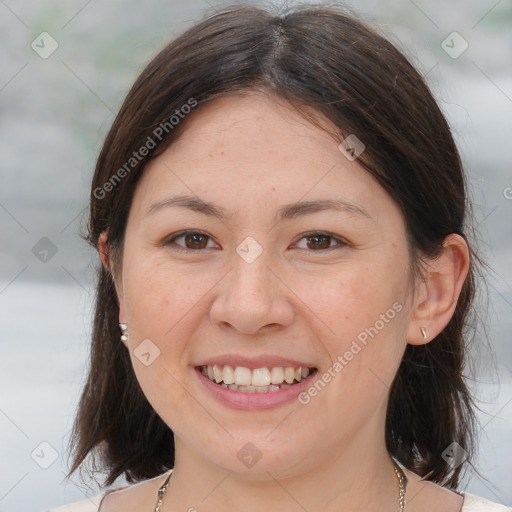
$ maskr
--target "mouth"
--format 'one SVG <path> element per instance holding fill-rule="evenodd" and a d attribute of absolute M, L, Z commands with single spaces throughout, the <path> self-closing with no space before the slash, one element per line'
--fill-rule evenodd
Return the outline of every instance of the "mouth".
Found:
<path fill-rule="evenodd" d="M 284 366 L 264 367 L 251 369 L 251 368 L 241 366 L 219 365 L 202 365 L 195 368 L 210 381 L 226 389 L 240 393 L 272 393 L 289 388 L 293 387 L 314 375 L 318 370 L 314 367 L 300 367 Z"/>

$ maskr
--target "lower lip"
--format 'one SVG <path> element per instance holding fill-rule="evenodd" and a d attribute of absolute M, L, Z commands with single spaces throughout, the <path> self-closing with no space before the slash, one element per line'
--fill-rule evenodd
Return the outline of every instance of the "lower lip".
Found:
<path fill-rule="evenodd" d="M 312 382 L 312 378 L 316 375 L 317 371 L 314 372 L 300 382 L 286 388 L 270 392 L 256 392 L 250 393 L 231 390 L 213 382 L 210 379 L 203 375 L 200 369 L 195 368 L 196 373 L 202 385 L 220 402 L 224 405 L 237 409 L 248 410 L 273 408 L 297 399 L 298 395 L 310 386 Z"/>

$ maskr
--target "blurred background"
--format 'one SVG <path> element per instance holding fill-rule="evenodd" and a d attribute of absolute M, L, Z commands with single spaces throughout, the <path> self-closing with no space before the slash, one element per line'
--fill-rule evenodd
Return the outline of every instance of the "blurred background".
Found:
<path fill-rule="evenodd" d="M 0 347 L 0 512 L 36 512 L 100 493 L 96 482 L 81 482 L 78 474 L 66 481 L 68 438 L 87 365 L 96 256 L 79 236 L 86 223 L 88 192 L 97 154 L 125 94 L 144 66 L 166 43 L 204 15 L 226 4 L 209 0 L 167 1 L 93 0 L 0 0 Z M 466 490 L 512 506 L 512 81 L 512 3 L 508 0 L 474 0 L 456 1 L 392 0 L 385 2 L 365 0 L 344 3 L 358 11 L 405 52 L 426 78 L 454 130 L 470 179 L 481 252 L 490 266 L 487 302 L 484 297 L 479 307 L 487 323 L 480 331 L 492 341 L 493 353 L 482 343 L 475 344 L 476 375 L 472 384 L 478 397 L 481 442 L 477 470 L 464 484 Z"/>

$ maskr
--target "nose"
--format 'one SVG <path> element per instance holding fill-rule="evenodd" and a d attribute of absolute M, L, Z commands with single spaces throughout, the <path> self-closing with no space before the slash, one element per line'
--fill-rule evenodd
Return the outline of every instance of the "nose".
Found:
<path fill-rule="evenodd" d="M 218 294 L 212 304 L 210 311 L 210 317 L 213 323 L 223 329 L 234 329 L 240 333 L 247 334 L 254 334 L 271 329 L 280 329 L 293 323 L 294 309 L 290 300 L 291 291 L 268 264 L 267 260 L 262 256 L 252 263 L 248 263 L 235 254 L 233 260 L 232 268 L 219 284 Z"/>

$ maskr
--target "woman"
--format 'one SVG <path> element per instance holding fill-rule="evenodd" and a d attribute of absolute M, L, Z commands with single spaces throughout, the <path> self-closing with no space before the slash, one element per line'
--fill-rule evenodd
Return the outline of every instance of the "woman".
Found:
<path fill-rule="evenodd" d="M 74 473 L 89 456 L 107 473 L 106 486 L 123 474 L 132 485 L 110 490 L 90 500 L 55 509 L 59 511 L 216 511 L 278 509 L 282 511 L 505 511 L 509 508 L 456 490 L 461 477 L 471 460 L 475 432 L 472 399 L 464 379 L 468 318 L 473 299 L 477 259 L 466 236 L 470 229 L 464 172 L 449 127 L 421 77 L 394 46 L 359 21 L 332 7 L 301 7 L 278 17 L 265 9 L 233 6 L 211 16 L 168 45 L 143 71 L 126 98 L 100 152 L 92 187 L 88 241 L 98 249 L 101 260 L 89 376 L 81 399 L 73 433 Z"/>

